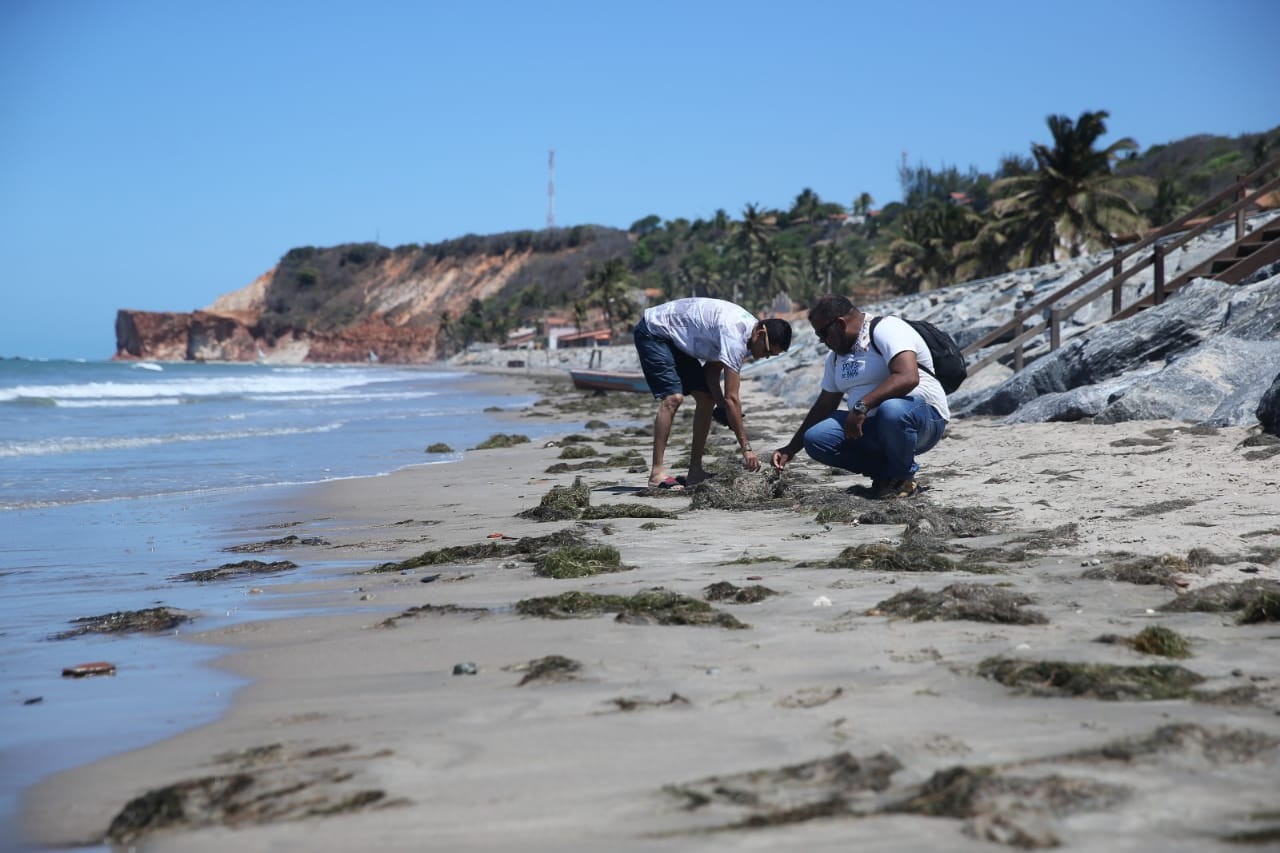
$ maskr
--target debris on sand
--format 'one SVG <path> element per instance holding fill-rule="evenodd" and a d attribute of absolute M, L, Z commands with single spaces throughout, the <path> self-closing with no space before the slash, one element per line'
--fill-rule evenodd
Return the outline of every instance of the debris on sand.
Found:
<path fill-rule="evenodd" d="M 96 616 L 80 617 L 69 621 L 76 627 L 53 635 L 50 639 L 63 640 L 92 633 L 103 634 L 136 633 L 140 632 L 157 633 L 172 631 L 181 625 L 194 621 L 194 617 L 182 610 L 162 606 L 132 611 L 119 611 Z"/>
<path fill-rule="evenodd" d="M 616 613 L 618 621 L 635 624 L 684 625 L 708 625 L 737 629 L 749 627 L 730 614 L 715 610 L 708 603 L 660 588 L 656 588 L 630 596 L 598 594 L 573 591 L 554 596 L 521 600 L 516 605 L 516 611 L 523 615 L 547 618 L 572 618 L 597 616 L 607 613 Z"/>
<path fill-rule="evenodd" d="M 1190 591 L 1159 607 L 1162 612 L 1222 612 L 1243 611 L 1240 622 L 1275 621 L 1280 597 L 1280 581 L 1261 578 L 1252 578 L 1241 582 L 1226 582 L 1214 584 Z"/>
<path fill-rule="evenodd" d="M 171 580 L 193 582 L 205 582 L 225 580 L 250 576 L 277 573 L 298 568 L 297 564 L 287 560 L 275 561 L 268 563 L 257 560 L 244 560 L 239 562 L 223 564 L 215 569 L 202 570 L 176 575 Z"/>
<path fill-rule="evenodd" d="M 544 577 L 564 579 L 585 577 L 607 572 L 620 572 L 631 568 L 623 565 L 618 550 L 612 546 L 600 545 L 575 544 L 565 546 L 542 554 L 535 559 L 535 572 Z"/>
<path fill-rule="evenodd" d="M 962 583 L 950 585 L 937 592 L 928 593 L 918 587 L 884 600 L 868 611 L 868 615 L 883 615 L 909 617 L 916 621 L 939 620 L 962 620 L 1020 625 L 1047 624 L 1048 618 L 1036 611 L 1023 608 L 1034 601 L 1030 596 L 991 585 Z"/>
<path fill-rule="evenodd" d="M 727 581 L 721 581 L 705 587 L 703 591 L 704 597 L 707 601 L 722 601 L 730 603 L 744 604 L 757 603 L 779 593 L 773 590 L 758 584 L 745 587 L 739 587 Z"/>
<path fill-rule="evenodd" d="M 522 434 L 513 434 L 495 433 L 472 449 L 475 450 L 506 448 L 529 442 L 529 438 Z"/>
<path fill-rule="evenodd" d="M 1145 628 L 1132 638 L 1110 633 L 1097 638 L 1097 642 L 1127 645 L 1140 653 L 1180 659 L 1191 656 L 1189 641 L 1182 635 L 1166 627 L 1156 625 Z"/>
<path fill-rule="evenodd" d="M 534 682 L 554 683 L 568 681 L 576 679 L 576 674 L 583 665 L 578 661 L 559 655 L 552 654 L 524 663 L 506 668 L 512 671 L 525 673 L 517 686 L 522 686 Z"/>
<path fill-rule="evenodd" d="M 978 674 L 1007 686 L 1017 688 L 1036 696 L 1056 696 L 1110 700 L 1151 700 L 1193 698 L 1192 688 L 1204 681 L 1203 677 L 1178 665 L 1169 664 L 1138 666 L 1127 666 L 1056 661 L 1028 661 L 1006 658 L 989 658 L 979 663 Z"/>

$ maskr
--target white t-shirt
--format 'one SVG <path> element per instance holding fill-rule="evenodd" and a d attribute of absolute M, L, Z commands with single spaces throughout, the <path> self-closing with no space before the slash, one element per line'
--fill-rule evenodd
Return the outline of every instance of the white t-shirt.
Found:
<path fill-rule="evenodd" d="M 725 367 L 739 373 L 748 352 L 748 337 L 758 321 L 749 311 L 731 302 L 716 299 L 696 297 L 676 300 L 647 309 L 644 313 L 644 319 L 654 337 L 669 339 L 681 351 L 704 362 L 715 361 L 723 363 Z"/>
<path fill-rule="evenodd" d="M 832 351 L 827 356 L 822 384 L 823 391 L 843 393 L 850 403 L 860 399 L 886 379 L 889 374 L 888 362 L 900 352 L 911 350 L 915 353 L 918 364 L 930 370 L 934 369 L 932 357 L 924 340 L 904 321 L 897 317 L 885 316 L 875 326 L 875 346 L 871 346 L 869 332 L 873 316 L 868 314 L 864 318 L 858 341 L 848 354 L 842 355 Z M 919 373 L 919 384 L 907 395 L 925 400 L 945 419 L 950 420 L 951 416 L 945 392 L 935 377 L 921 369 Z"/>

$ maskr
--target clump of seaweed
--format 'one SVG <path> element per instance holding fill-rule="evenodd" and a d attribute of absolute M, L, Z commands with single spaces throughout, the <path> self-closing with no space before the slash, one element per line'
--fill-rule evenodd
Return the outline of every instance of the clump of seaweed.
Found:
<path fill-rule="evenodd" d="M 1118 581 L 1142 585 L 1168 585 L 1179 575 L 1190 570 L 1190 565 L 1186 559 L 1173 555 L 1147 556 L 1110 566 L 1101 566 L 1089 569 L 1082 573 L 1082 579 Z"/>
<path fill-rule="evenodd" d="M 472 449 L 479 450 L 503 448 L 507 448 L 529 442 L 529 438 L 522 434 L 515 434 L 495 433 Z"/>
<path fill-rule="evenodd" d="M 545 522 L 578 518 L 583 510 L 589 505 L 589 490 L 581 477 L 577 477 L 571 486 L 554 485 L 549 492 L 542 497 L 538 506 L 518 513 L 518 517 Z"/>
<path fill-rule="evenodd" d="M 630 568 L 622 564 L 618 550 L 609 545 L 579 545 L 575 544 L 559 548 L 538 556 L 535 561 L 536 573 L 545 577 L 564 579 L 585 577 L 607 572 L 619 572 Z"/>
<path fill-rule="evenodd" d="M 935 504 L 926 497 L 918 496 L 908 500 L 874 500 L 849 491 L 825 489 L 798 490 L 797 504 L 800 509 L 816 510 L 815 521 L 822 523 L 846 523 L 903 525 L 927 522 L 937 537 L 944 538 L 968 538 L 987 535 L 996 532 L 995 516 L 1003 511 L 996 508 L 977 506 L 953 507 Z"/>
<path fill-rule="evenodd" d="M 1196 724 L 1180 723 L 1161 726 L 1148 735 L 1123 738 L 1109 742 L 1098 748 L 1081 750 L 1050 758 L 1054 761 L 1119 761 L 1130 763 L 1144 758 L 1194 750 L 1214 765 L 1252 761 L 1280 747 L 1280 738 L 1251 729 L 1207 728 Z"/>
<path fill-rule="evenodd" d="M 525 673 L 516 686 L 523 686 L 532 682 L 544 682 L 551 683 L 568 681 L 576 679 L 575 673 L 581 669 L 582 664 L 578 661 L 559 655 L 555 654 L 532 660 L 527 663 L 510 667 L 512 671 Z"/>
<path fill-rule="evenodd" d="M 523 615 L 551 618 L 574 618 L 598 616 L 607 613 L 615 613 L 619 621 L 639 624 L 652 623 L 664 625 L 709 625 L 739 629 L 749 627 L 730 614 L 715 610 L 705 602 L 660 588 L 656 588 L 629 596 L 587 593 L 575 591 L 555 596 L 520 600 L 516 605 L 517 612 Z"/>
<path fill-rule="evenodd" d="M 1256 602 L 1280 595 L 1280 581 L 1257 578 L 1253 578 L 1240 582 L 1226 582 L 1209 585 L 1186 593 L 1159 607 L 1162 612 L 1221 612 L 1246 611 Z"/>
<path fill-rule="evenodd" d="M 736 465 L 723 464 L 712 467 L 712 477 L 690 488 L 692 509 L 707 509 L 746 510 L 773 509 L 794 505 L 795 497 L 786 480 L 776 472 L 770 471 L 762 475 L 749 473 Z"/>
<path fill-rule="evenodd" d="M 469 607 L 452 604 L 439 605 L 427 604 L 409 608 L 401 613 L 386 619 L 379 623 L 380 627 L 395 628 L 398 622 L 430 615 L 467 615 L 477 618 L 490 615 L 492 611 L 486 608 Z"/>
<path fill-rule="evenodd" d="M 1263 622 L 1273 622 L 1280 621 L 1280 590 L 1263 589 L 1251 598 L 1245 606 L 1238 620 L 1239 624 L 1255 624 Z"/>
<path fill-rule="evenodd" d="M 868 615 L 884 615 L 909 617 L 916 621 L 939 620 L 962 620 L 1008 624 L 1046 624 L 1049 620 L 1041 613 L 1023 608 L 1034 601 L 1030 596 L 994 586 L 979 584 L 953 584 L 931 594 L 917 587 L 884 600 L 868 611 Z"/>
<path fill-rule="evenodd" d="M 588 420 L 584 425 L 584 429 L 592 430 L 609 429 L 610 425 L 605 421 L 597 419 Z"/>
<path fill-rule="evenodd" d="M 1191 657 L 1190 643 L 1184 636 L 1164 626 L 1154 625 L 1145 628 L 1133 637 L 1109 634 L 1098 637 L 1098 642 L 1127 645 L 1140 653 L 1180 659 Z"/>
<path fill-rule="evenodd" d="M 298 564 L 285 560 L 267 563 L 256 560 L 245 560 L 237 562 L 224 564 L 215 569 L 202 570 L 176 575 L 171 580 L 190 582 L 205 582 L 230 579 L 255 575 L 270 574 L 296 569 Z"/>
<path fill-rule="evenodd" d="M 1128 517 L 1142 517 L 1161 514 L 1187 508 L 1195 505 L 1200 501 L 1190 498 L 1179 498 L 1131 508 Z"/>
<path fill-rule="evenodd" d="M 992 768 L 959 766 L 936 772 L 904 799 L 885 806 L 882 812 L 965 819 L 967 833 L 984 840 L 1000 842 L 1025 849 L 1058 847 L 1061 842 L 1043 821 L 1043 817 L 1061 817 L 1076 813 L 1110 808 L 1126 800 L 1130 794 L 1129 788 L 1090 780 L 1053 775 L 1037 778 L 1016 777 L 995 773 Z"/>
<path fill-rule="evenodd" d="M 872 543 L 846 547 L 832 560 L 826 563 L 810 564 L 799 564 L 803 566 L 813 565 L 834 568 L 894 572 L 938 572 L 965 571 L 982 574 L 999 573 L 1000 569 L 976 563 L 962 563 L 954 562 L 942 556 L 914 548 L 878 543 Z"/>
<path fill-rule="evenodd" d="M 1151 700 L 1192 698 L 1192 687 L 1204 681 L 1203 677 L 1178 665 L 1169 664 L 1138 666 L 1127 666 L 1056 661 L 1028 661 L 999 657 L 983 660 L 978 667 L 978 674 L 1007 686 L 1022 689 L 1036 696 L 1061 696 L 1110 700 Z"/>
<path fill-rule="evenodd" d="M 776 591 L 758 584 L 740 588 L 730 582 L 722 581 L 706 586 L 703 591 L 704 597 L 707 601 L 722 601 L 741 604 L 757 603 L 771 596 L 778 595 Z"/>
<path fill-rule="evenodd" d="M 429 550 L 417 556 L 403 561 L 383 563 L 365 572 L 370 573 L 398 572 L 429 566 L 504 557 L 511 554 L 518 554 L 528 558 L 552 549 L 581 544 L 586 540 L 583 533 L 575 528 L 565 528 L 545 536 L 520 538 L 512 545 L 499 544 L 499 540 L 490 540 L 482 543 Z"/>
<path fill-rule="evenodd" d="M 563 447 L 558 458 L 563 459 L 582 459 L 599 456 L 599 452 L 594 448 L 585 444 L 571 444 L 571 445 Z"/>
<path fill-rule="evenodd" d="M 69 621 L 76 627 L 53 635 L 51 639 L 60 640 L 67 639 L 91 633 L 108 634 L 145 632 L 154 633 L 171 631 L 183 624 L 194 621 L 194 617 L 180 610 L 163 606 L 132 611 L 118 611 L 97 616 L 81 617 Z"/>
<path fill-rule="evenodd" d="M 597 520 L 617 518 L 653 518 L 670 520 L 679 518 L 676 514 L 666 510 L 640 503 L 612 503 L 585 507 L 579 517 L 583 520 Z"/>
<path fill-rule="evenodd" d="M 288 547 L 301 546 L 326 546 L 332 543 L 317 537 L 302 538 L 292 534 L 281 538 L 259 542 L 226 547 L 224 551 L 234 553 L 260 553 L 265 551 Z"/>
<path fill-rule="evenodd" d="M 428 446 L 425 450 L 426 453 L 440 454 L 441 453 L 453 453 L 454 451 L 452 447 L 446 443 L 442 442 L 437 442 Z"/>

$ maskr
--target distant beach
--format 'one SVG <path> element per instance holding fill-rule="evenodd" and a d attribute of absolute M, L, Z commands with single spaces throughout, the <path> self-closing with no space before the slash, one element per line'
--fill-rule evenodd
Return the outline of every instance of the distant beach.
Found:
<path fill-rule="evenodd" d="M 288 531 L 308 542 L 260 558 L 287 557 L 308 569 L 264 587 L 259 612 L 285 615 L 214 627 L 194 639 L 231 652 L 216 667 L 243 680 L 227 713 L 193 731 L 45 779 L 25 800 L 24 829 L 35 842 L 60 845 L 102 841 L 179 850 L 271 849 L 630 850 L 685 849 L 992 849 L 992 842 L 1024 847 L 1193 850 L 1280 833 L 1280 665 L 1273 622 L 1248 622 L 1244 607 L 1280 581 L 1275 467 L 1251 462 L 1248 428 L 1194 429 L 1178 422 L 999 424 L 982 418 L 960 421 L 922 462 L 923 494 L 903 501 L 865 501 L 858 482 L 804 459 L 783 477 L 736 473 L 724 430 L 712 436 L 724 462 L 715 480 L 688 493 L 642 493 L 652 400 L 591 396 L 560 389 L 510 415 L 502 433 L 540 433 L 538 441 L 469 453 L 458 463 L 305 486 L 222 539 L 262 544 Z M 749 380 L 744 394 L 753 443 L 770 449 L 785 442 L 804 412 L 776 406 Z M 688 420 L 677 423 L 674 459 L 687 445 Z M 181 801 L 182 820 L 153 806 Z"/>

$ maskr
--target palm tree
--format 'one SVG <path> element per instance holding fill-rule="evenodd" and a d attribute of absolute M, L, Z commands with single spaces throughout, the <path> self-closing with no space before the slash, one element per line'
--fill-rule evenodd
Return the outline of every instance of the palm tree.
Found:
<path fill-rule="evenodd" d="M 900 292 L 913 292 L 933 290 L 954 283 L 956 268 L 956 246 L 977 236 L 982 224 L 981 217 L 966 207 L 932 198 L 922 205 L 906 209 L 892 226 L 890 242 L 873 253 L 873 265 L 868 274 L 888 281 Z"/>
<path fill-rule="evenodd" d="M 603 310 L 611 338 L 614 332 L 615 321 L 625 321 L 631 312 L 626 308 L 629 301 L 623 286 L 627 277 L 626 267 L 621 259 L 611 258 L 599 267 L 588 273 L 589 299 Z"/>
<path fill-rule="evenodd" d="M 1111 168 L 1121 152 L 1135 150 L 1138 144 L 1126 136 L 1100 151 L 1094 147 L 1106 131 L 1107 111 L 1083 112 L 1075 122 L 1063 115 L 1050 115 L 1047 120 L 1054 145 L 1033 144 L 1031 151 L 1036 164 L 1035 172 L 1001 178 L 991 186 L 996 199 L 993 208 L 1011 241 L 1021 246 L 1021 259 L 1030 266 L 1052 261 L 1060 250 L 1072 258 L 1097 244 L 1115 246 L 1114 234 L 1142 230 L 1146 222 L 1126 195 L 1152 190 L 1151 181 L 1146 177 L 1116 175 Z"/>
<path fill-rule="evenodd" d="M 1151 222 L 1158 224 L 1168 224 L 1192 208 L 1192 198 L 1174 178 L 1168 177 L 1162 177 L 1159 181 L 1156 191 L 1156 196 L 1146 213 Z"/>
<path fill-rule="evenodd" d="M 852 211 L 855 216 L 864 216 L 868 215 L 874 203 L 873 197 L 868 193 L 864 191 L 853 200 Z"/>

